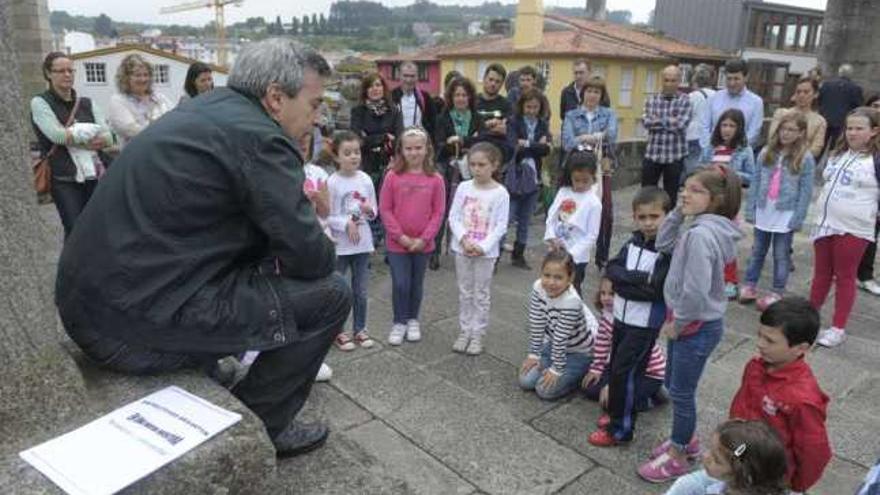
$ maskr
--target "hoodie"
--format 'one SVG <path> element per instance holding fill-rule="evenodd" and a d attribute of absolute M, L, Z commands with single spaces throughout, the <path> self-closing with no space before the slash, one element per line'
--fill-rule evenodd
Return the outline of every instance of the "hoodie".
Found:
<path fill-rule="evenodd" d="M 664 287 L 664 298 L 674 317 L 676 330 L 681 333 L 684 328 L 698 328 L 699 322 L 712 321 L 723 318 L 728 300 L 724 292 L 724 265 L 736 258 L 736 242 L 744 236 L 734 222 L 725 217 L 709 213 L 698 215 L 691 224 L 683 228 L 684 218 L 679 207 L 667 216 L 658 233 L 655 245 L 660 252 L 673 253 Z"/>
<path fill-rule="evenodd" d="M 736 419 L 764 421 L 778 433 L 786 451 L 787 465 L 786 479 L 794 491 L 804 492 L 818 482 L 831 459 L 832 453 L 825 425 L 829 399 L 820 388 L 808 364 L 801 358 L 775 371 L 768 371 L 760 357 L 756 357 L 747 364 L 744 371 L 741 385 L 730 406 L 730 417 Z"/>

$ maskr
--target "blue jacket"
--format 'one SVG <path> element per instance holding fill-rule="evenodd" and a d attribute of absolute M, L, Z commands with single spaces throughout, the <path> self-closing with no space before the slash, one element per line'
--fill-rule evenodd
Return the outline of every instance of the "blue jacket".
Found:
<path fill-rule="evenodd" d="M 812 197 L 814 178 L 815 161 L 811 153 L 807 152 L 804 156 L 800 174 L 792 174 L 788 165 L 789 159 L 785 160 L 783 164 L 779 196 L 776 202 L 776 211 L 795 211 L 788 226 L 793 231 L 800 230 L 805 219 Z M 746 205 L 744 215 L 747 222 L 754 224 L 756 220 L 756 210 L 766 206 L 770 180 L 775 167 L 773 165 L 765 166 L 764 159 L 766 152 L 762 151 L 758 159 L 758 169 L 754 175 L 752 184 L 747 194 Z"/>
<path fill-rule="evenodd" d="M 552 137 L 549 131 L 549 123 L 544 119 L 538 119 L 535 131 L 534 139 L 530 140 L 528 134 L 528 129 L 523 116 L 519 115 L 514 115 L 508 122 L 508 141 L 517 149 L 516 154 L 516 159 L 533 158 L 538 165 L 542 160 L 550 151 L 550 144 Z M 529 145 L 530 146 L 521 148 L 517 144 L 519 139 L 529 140 Z M 547 137 L 547 144 L 540 144 L 539 142 L 543 137 Z"/>
<path fill-rule="evenodd" d="M 610 145 L 616 142 L 618 129 L 617 118 L 615 112 L 607 107 L 599 106 L 596 110 L 596 118 L 592 121 L 587 120 L 587 111 L 582 107 L 568 112 L 565 117 L 563 124 L 562 143 L 565 151 L 569 151 L 575 147 L 578 143 L 577 139 L 578 135 L 595 133 L 605 131 L 605 142 Z"/>
<path fill-rule="evenodd" d="M 730 168 L 735 171 L 745 186 L 749 186 L 752 180 L 754 174 L 755 164 L 754 152 L 751 146 L 747 146 L 736 148 L 731 158 Z M 701 156 L 700 163 L 706 165 L 711 163 L 714 152 L 714 147 L 710 145 L 704 148 Z"/>

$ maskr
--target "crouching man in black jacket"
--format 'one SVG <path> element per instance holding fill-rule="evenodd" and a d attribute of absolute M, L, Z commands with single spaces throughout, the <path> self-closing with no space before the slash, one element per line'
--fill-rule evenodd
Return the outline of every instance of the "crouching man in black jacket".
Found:
<path fill-rule="evenodd" d="M 342 278 L 334 274 L 335 254 L 332 242 L 324 235 L 308 198 L 303 193 L 303 159 L 295 144 L 300 136 L 312 132 L 329 66 L 319 54 L 290 40 L 272 39 L 246 46 L 229 75 L 228 85 L 184 103 L 147 128 L 128 145 L 101 182 L 88 207 L 78 219 L 61 255 L 56 285 L 56 302 L 66 331 L 91 359 L 112 370 L 141 375 L 191 367 L 209 367 L 218 357 L 250 350 L 262 351 L 233 393 L 261 418 L 280 456 L 294 455 L 322 445 L 329 431 L 323 424 L 303 424 L 293 419 L 304 404 L 321 363 L 350 310 L 350 291 Z"/>

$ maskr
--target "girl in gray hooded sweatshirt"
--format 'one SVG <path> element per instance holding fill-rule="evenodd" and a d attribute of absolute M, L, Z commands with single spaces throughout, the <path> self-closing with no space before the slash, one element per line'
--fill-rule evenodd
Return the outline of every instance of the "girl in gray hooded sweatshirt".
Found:
<path fill-rule="evenodd" d="M 741 183 L 735 172 L 722 164 L 696 170 L 686 181 L 678 205 L 666 218 L 657 235 L 656 249 L 673 254 L 664 287 L 664 297 L 670 313 L 662 331 L 668 338 L 666 383 L 673 405 L 673 423 L 670 438 L 654 449 L 650 459 L 637 470 L 648 481 L 665 482 L 691 471 L 691 461 L 700 450 L 696 434 L 696 390 L 707 360 L 721 339 L 723 328 L 723 318 L 728 300 L 725 294 L 724 265 L 736 258 L 736 243 L 743 235 L 733 220 L 739 211 L 741 202 Z M 692 222 L 685 224 L 685 217 L 693 217 Z"/>

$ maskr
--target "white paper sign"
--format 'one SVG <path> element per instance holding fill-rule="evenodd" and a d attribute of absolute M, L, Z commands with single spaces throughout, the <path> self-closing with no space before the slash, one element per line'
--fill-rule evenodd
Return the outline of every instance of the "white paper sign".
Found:
<path fill-rule="evenodd" d="M 70 495 L 101 495 L 115 493 L 172 461 L 242 419 L 240 415 L 217 406 L 175 386 L 170 386 L 120 408 L 80 428 L 20 453 L 20 456 Z"/>

